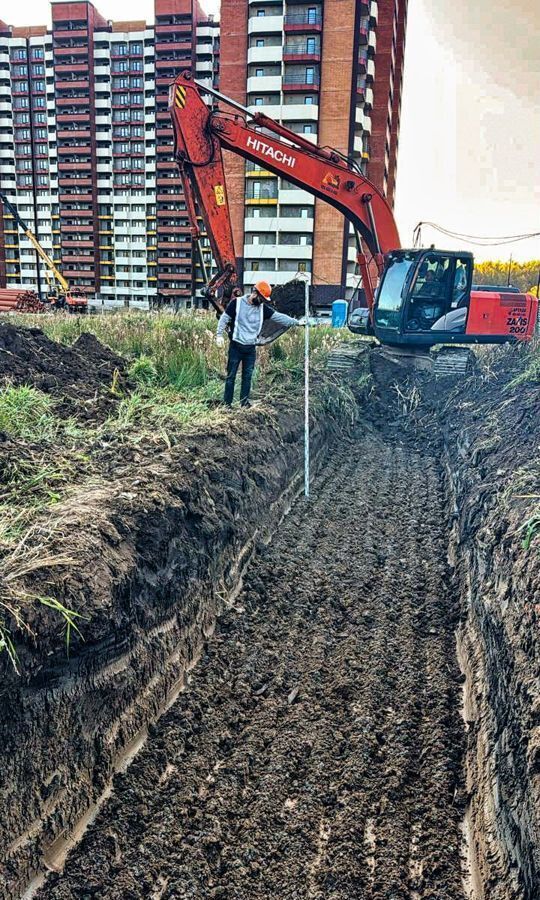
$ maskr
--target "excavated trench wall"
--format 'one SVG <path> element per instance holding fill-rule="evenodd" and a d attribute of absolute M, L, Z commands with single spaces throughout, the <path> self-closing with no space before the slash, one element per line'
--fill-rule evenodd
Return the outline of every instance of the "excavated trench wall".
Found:
<path fill-rule="evenodd" d="M 191 436 L 162 462 L 140 467 L 136 474 L 78 494 L 76 510 L 58 509 L 64 520 L 63 533 L 79 536 L 78 562 L 65 573 L 45 572 L 43 590 L 80 610 L 90 610 L 89 620 L 81 623 L 85 641 L 68 660 L 58 632 L 43 640 L 39 648 L 21 649 L 22 679 L 5 665 L 0 700 L 0 767 L 3 798 L 0 831 L 0 898 L 18 897 L 37 871 L 58 865 L 69 844 L 72 830 L 89 816 L 118 768 L 141 743 L 152 724 L 183 687 L 224 601 L 240 583 L 242 571 L 256 547 L 269 538 L 302 486 L 302 413 L 283 406 L 269 415 L 254 411 L 232 424 L 226 432 Z M 316 471 L 322 451 L 331 442 L 342 423 L 319 419 L 312 432 L 312 460 Z"/>
<path fill-rule="evenodd" d="M 446 436 L 446 457 L 453 521 L 450 549 L 462 593 L 462 617 L 457 637 L 458 654 L 464 676 L 463 711 L 467 736 L 465 763 L 467 804 L 464 825 L 467 846 L 470 896 L 476 900 L 532 900 L 540 896 L 540 668 L 538 630 L 540 619 L 540 569 L 536 544 L 524 548 L 522 525 L 530 499 L 519 494 L 519 473 L 531 464 L 529 438 L 536 433 L 533 420 L 531 430 L 526 420 L 537 416 L 538 398 L 529 398 L 513 412 L 502 390 L 499 395 L 511 420 L 506 429 L 500 427 L 501 410 L 486 406 L 475 423 L 454 421 Z M 507 502 L 513 491 L 517 496 L 515 503 Z"/>

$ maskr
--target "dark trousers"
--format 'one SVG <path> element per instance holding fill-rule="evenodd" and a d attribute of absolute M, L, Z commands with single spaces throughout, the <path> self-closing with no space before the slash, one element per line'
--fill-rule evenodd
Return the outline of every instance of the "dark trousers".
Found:
<path fill-rule="evenodd" d="M 233 401 L 234 389 L 236 377 L 240 364 L 242 364 L 241 389 L 240 401 L 242 405 L 246 404 L 250 396 L 251 382 L 256 359 L 256 345 L 244 345 L 231 340 L 229 347 L 227 367 L 227 373 L 224 392 L 224 403 L 230 407 Z"/>

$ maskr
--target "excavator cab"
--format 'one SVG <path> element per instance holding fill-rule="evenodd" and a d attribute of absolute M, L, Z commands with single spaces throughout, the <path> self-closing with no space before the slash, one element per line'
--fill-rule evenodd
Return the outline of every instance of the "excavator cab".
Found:
<path fill-rule="evenodd" d="M 534 297 L 501 288 L 494 290 L 480 287 L 472 289 L 474 261 L 471 252 L 457 251 L 442 251 L 431 248 L 427 250 L 395 250 L 386 255 L 384 269 L 374 300 L 372 321 L 356 312 L 349 317 L 349 328 L 357 333 L 372 333 L 384 344 L 397 346 L 428 347 L 438 344 L 495 343 L 530 338 L 534 331 L 537 303 Z"/>

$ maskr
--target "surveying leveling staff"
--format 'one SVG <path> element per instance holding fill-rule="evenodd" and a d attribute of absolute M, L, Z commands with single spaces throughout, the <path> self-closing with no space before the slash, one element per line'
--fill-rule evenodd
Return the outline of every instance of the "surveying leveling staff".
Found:
<path fill-rule="evenodd" d="M 229 333 L 230 340 L 224 396 L 224 403 L 228 406 L 232 406 L 236 376 L 241 362 L 242 366 L 240 402 L 242 406 L 249 406 L 249 400 L 252 376 L 256 359 L 256 345 L 265 320 L 271 319 L 275 323 L 288 328 L 306 323 L 276 311 L 263 302 L 271 296 L 271 287 L 266 281 L 260 281 L 255 284 L 252 292 L 231 300 L 219 320 L 216 339 L 217 346 L 223 346 L 225 329 Z"/>

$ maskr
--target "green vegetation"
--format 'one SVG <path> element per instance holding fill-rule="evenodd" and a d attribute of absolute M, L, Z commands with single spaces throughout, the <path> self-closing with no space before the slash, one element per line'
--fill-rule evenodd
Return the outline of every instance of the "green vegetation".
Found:
<path fill-rule="evenodd" d="M 510 272 L 510 283 L 522 291 L 530 291 L 536 295 L 540 266 L 540 260 L 532 260 L 525 263 L 512 262 Z M 507 285 L 510 264 L 506 261 L 487 261 L 475 264 L 474 278 L 477 283 Z"/>
<path fill-rule="evenodd" d="M 42 607 L 52 611 L 65 631 L 67 646 L 81 616 L 53 597 L 30 593 L 19 586 L 32 571 L 73 563 L 68 556 L 50 556 L 50 536 L 61 519 L 64 501 L 73 502 L 84 487 L 102 481 L 103 455 L 120 463 L 126 445 L 137 451 L 149 445 L 155 453 L 179 443 L 187 429 L 215 427 L 227 421 L 229 413 L 220 406 L 227 351 L 215 345 L 215 318 L 210 314 L 148 316 L 137 312 L 85 317 L 50 315 L 11 317 L 18 325 L 40 327 L 51 339 L 71 346 L 83 332 L 89 332 L 128 361 L 128 385 L 117 373 L 108 389 L 113 403 L 101 414 L 65 417 L 61 401 L 30 386 L 5 385 L 0 391 L 0 430 L 8 435 L 8 444 L 0 459 L 0 651 L 4 650 L 16 669 L 18 664 L 14 636 L 18 631 L 35 638 L 29 624 L 29 607 Z M 304 330 L 299 328 L 286 333 L 276 342 L 260 349 L 255 381 L 255 395 L 266 402 L 292 395 L 301 403 L 304 360 Z M 345 332 L 318 326 L 310 335 L 312 371 L 316 380 L 329 378 L 324 371 L 325 358 L 334 345 L 352 336 Z M 313 392 L 314 415 L 333 415 L 345 411 L 354 417 L 354 397 L 346 386 L 332 381 L 332 389 Z"/>

